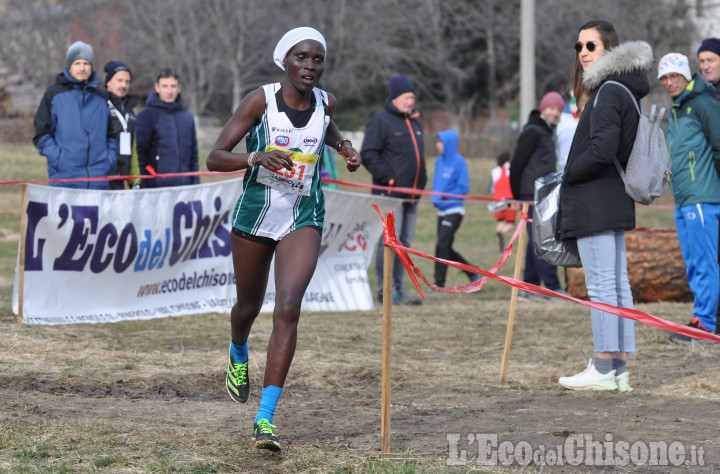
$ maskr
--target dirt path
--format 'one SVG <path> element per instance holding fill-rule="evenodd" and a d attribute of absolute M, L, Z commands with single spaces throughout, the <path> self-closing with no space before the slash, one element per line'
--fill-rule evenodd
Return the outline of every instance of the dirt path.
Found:
<path fill-rule="evenodd" d="M 213 316 L 207 325 L 214 328 L 210 340 L 191 342 L 198 332 L 192 317 L 167 320 L 159 329 L 140 329 L 153 322 L 133 323 L 131 331 L 121 325 L 62 327 L 48 340 L 53 328 L 2 326 L 8 336 L 0 345 L 0 387 L 0 413 L 3 419 L 0 446 L 34 438 L 71 457 L 93 452 L 93 442 L 108 446 L 108 452 L 124 452 L 131 468 L 160 453 L 180 464 L 193 459 L 220 460 L 218 471 L 267 471 L 290 472 L 317 469 L 317 458 L 345 456 L 344 466 L 380 456 L 380 363 L 378 317 L 374 312 L 352 315 L 311 315 L 304 320 L 298 350 L 276 417 L 279 435 L 287 447 L 284 456 L 272 458 L 255 451 L 248 437 L 257 406 L 264 348 L 269 330 L 269 318 L 259 321 L 251 345 L 253 393 L 247 406 L 231 403 L 223 388 L 223 316 Z M 684 462 L 701 463 L 693 472 L 717 472 L 720 468 L 718 421 L 720 415 L 719 347 L 705 345 L 688 349 L 666 343 L 667 334 L 652 328 L 638 327 L 638 343 L 643 348 L 630 363 L 634 393 L 567 392 L 556 384 L 557 377 L 583 370 L 590 328 L 585 320 L 567 330 L 575 309 L 562 302 L 531 306 L 522 302 L 506 384 L 498 384 L 506 302 L 482 302 L 483 314 L 478 316 L 472 299 L 449 307 L 436 297 L 420 309 L 400 308 L 395 313 L 393 338 L 392 431 L 393 456 L 430 459 L 450 469 L 465 460 L 464 470 L 477 467 L 478 439 L 495 439 L 516 454 L 526 447 L 556 452 L 583 435 L 597 442 L 612 443 L 613 462 L 628 465 L 596 467 L 585 443 L 581 468 L 588 470 L 662 472 L 686 469 Z M 656 467 L 635 465 L 644 457 L 643 446 L 673 443 L 684 450 L 684 457 L 659 458 L 661 462 L 684 464 Z M 123 345 L 106 356 L 104 347 L 115 333 L 124 335 Z M 574 471 L 572 456 L 564 451 L 564 465 L 543 468 L 556 472 Z M 674 312 L 685 305 L 648 305 L 646 310 Z M 17 464 L 0 447 L 0 469 Z M 325 461 L 319 470 L 331 470 L 336 461 Z M 180 343 L 184 352 L 170 361 L 167 354 L 175 354 Z M 43 352 L 33 354 L 33 346 L 43 345 Z M 312 450 L 312 460 L 301 461 Z M 503 466 L 487 466 L 492 470 L 503 470 Z M 177 334 L 166 334 L 175 325 Z"/>

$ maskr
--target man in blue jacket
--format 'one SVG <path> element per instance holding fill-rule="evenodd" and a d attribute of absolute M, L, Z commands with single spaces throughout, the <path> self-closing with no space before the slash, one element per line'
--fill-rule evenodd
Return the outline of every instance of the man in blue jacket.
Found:
<path fill-rule="evenodd" d="M 164 69 L 159 73 L 153 91 L 146 101 L 146 108 L 137 115 L 136 124 L 136 146 L 140 170 L 143 175 L 150 175 L 149 165 L 157 174 L 194 172 L 198 171 L 198 148 L 195 125 L 193 115 L 184 107 L 180 96 L 181 86 L 178 74 L 171 69 Z M 199 183 L 199 176 L 177 176 L 165 178 L 143 179 L 141 186 L 147 188 L 188 185 Z"/>
<path fill-rule="evenodd" d="M 433 192 L 461 195 L 466 195 L 470 188 L 470 181 L 466 162 L 463 156 L 458 153 L 457 148 L 459 134 L 453 130 L 446 130 L 438 133 L 436 145 L 439 156 L 436 162 L 432 186 Z M 454 237 L 461 224 L 465 214 L 465 210 L 462 198 L 434 195 L 431 198 L 433 204 L 438 210 L 437 232 L 436 257 L 464 264 L 471 265 L 453 247 Z M 436 261 L 434 275 L 435 285 L 444 288 L 448 266 Z M 472 283 L 480 278 L 478 274 L 470 272 L 465 272 Z"/>
<path fill-rule="evenodd" d="M 658 65 L 658 77 L 672 99 L 672 110 L 666 139 L 669 148 L 672 174 L 670 184 L 676 202 L 675 218 L 679 242 L 686 268 L 689 285 L 694 297 L 694 310 L 689 325 L 713 333 L 716 329 L 716 318 L 720 288 L 720 267 L 718 263 L 718 233 L 720 217 L 720 177 L 715 169 L 720 166 L 720 105 L 714 100 L 715 89 L 699 75 L 691 75 L 687 56 L 677 53 L 670 53 L 662 57 Z M 679 333 L 670 333 L 670 341 L 680 344 L 689 344 L 702 341 Z"/>
<path fill-rule="evenodd" d="M 98 89 L 98 77 L 93 68 L 93 51 L 91 46 L 78 40 L 68 48 L 66 59 L 66 67 L 57 77 L 55 83 L 46 90 L 37 110 L 34 120 L 35 135 L 33 141 L 40 154 L 46 157 L 49 180 L 106 177 L 115 167 L 116 163 L 117 143 L 109 127 L 109 109 L 104 92 Z M 93 189 L 109 189 L 108 181 L 79 181 L 49 183 L 53 186 Z"/>
<path fill-rule="evenodd" d="M 396 75 L 390 79 L 390 91 L 383 110 L 375 114 L 367 124 L 361 152 L 363 163 L 372 175 L 372 184 L 379 186 L 424 189 L 427 179 L 423 143 L 422 127 L 419 120 L 419 114 L 415 109 L 415 88 L 406 76 Z M 410 247 L 414 239 L 420 195 L 395 192 L 391 189 L 373 189 L 371 193 L 403 199 L 400 215 L 396 216 L 396 226 L 398 238 L 405 246 Z M 396 254 L 393 260 L 393 304 L 421 305 L 420 299 L 408 297 L 404 289 L 403 278 L 406 271 Z M 378 298 L 382 302 L 383 290 L 384 243 L 381 236 L 376 255 L 376 270 L 378 281 Z"/>

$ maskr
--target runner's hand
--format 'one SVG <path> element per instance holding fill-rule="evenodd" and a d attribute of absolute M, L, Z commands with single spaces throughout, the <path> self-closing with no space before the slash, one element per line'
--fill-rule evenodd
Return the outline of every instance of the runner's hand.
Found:
<path fill-rule="evenodd" d="M 355 172 L 360 166 L 362 162 L 361 158 L 358 152 L 353 147 L 348 145 L 349 146 L 342 146 L 340 152 L 346 162 L 347 170 L 351 172 Z"/>
<path fill-rule="evenodd" d="M 255 159 L 255 164 L 262 166 L 271 171 L 277 171 L 283 168 L 292 171 L 293 167 L 293 162 L 290 157 L 293 155 L 293 151 L 271 150 L 273 151 L 259 153 Z"/>

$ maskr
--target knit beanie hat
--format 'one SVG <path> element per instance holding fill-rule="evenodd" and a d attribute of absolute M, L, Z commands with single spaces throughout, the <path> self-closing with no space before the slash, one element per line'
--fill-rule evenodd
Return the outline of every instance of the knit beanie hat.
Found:
<path fill-rule="evenodd" d="M 415 90 L 412 84 L 408 78 L 402 75 L 395 75 L 390 80 L 389 99 L 392 100 L 402 94 L 407 92 L 411 92 L 415 93 Z"/>
<path fill-rule="evenodd" d="M 697 54 L 704 51 L 709 51 L 714 53 L 720 56 L 720 39 L 716 38 L 706 38 L 701 44 L 697 52 Z"/>
<path fill-rule="evenodd" d="M 539 105 L 539 110 L 541 111 L 548 107 L 557 107 L 562 110 L 565 106 L 565 103 L 562 97 L 558 92 L 553 91 L 545 94 L 542 98 Z"/>
<path fill-rule="evenodd" d="M 67 51 L 66 60 L 66 67 L 69 69 L 73 62 L 79 59 L 84 59 L 88 61 L 94 69 L 93 51 L 92 47 L 88 44 L 81 41 L 77 41 L 70 46 Z"/>
<path fill-rule="evenodd" d="M 690 70 L 688 58 L 684 55 L 679 53 L 669 53 L 662 57 L 658 64 L 658 79 L 662 78 L 665 74 L 676 73 L 681 75 L 688 81 L 692 81 L 692 74 Z"/>
<path fill-rule="evenodd" d="M 109 84 L 108 83 L 117 72 L 122 71 L 126 71 L 130 74 L 130 78 L 132 81 L 132 73 L 129 67 L 123 63 L 119 61 L 110 61 L 104 65 L 104 70 L 106 73 L 105 85 Z"/>

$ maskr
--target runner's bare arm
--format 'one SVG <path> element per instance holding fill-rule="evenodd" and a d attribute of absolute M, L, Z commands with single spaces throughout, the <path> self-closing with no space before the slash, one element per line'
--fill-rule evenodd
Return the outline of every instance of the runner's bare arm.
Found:
<path fill-rule="evenodd" d="M 260 165 L 272 171 L 276 171 L 282 168 L 292 169 L 291 152 L 285 152 L 278 150 L 259 153 L 232 153 L 233 149 L 262 118 L 265 108 L 265 96 L 263 88 L 258 88 L 243 99 L 233 115 L 223 129 L 208 156 L 206 164 L 209 171 L 234 171 L 248 168 L 254 165 Z M 252 163 L 248 162 L 252 159 Z"/>

